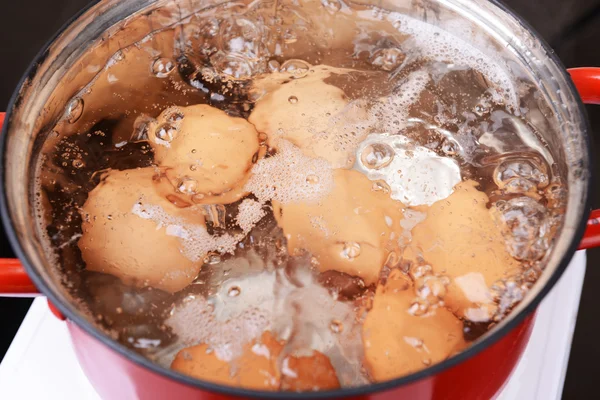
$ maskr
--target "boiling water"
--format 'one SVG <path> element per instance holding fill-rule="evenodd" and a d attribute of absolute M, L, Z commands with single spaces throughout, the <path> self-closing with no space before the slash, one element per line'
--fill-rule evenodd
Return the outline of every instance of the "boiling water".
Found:
<path fill-rule="evenodd" d="M 378 289 L 403 279 L 413 298 L 397 318 L 429 316 L 448 308 L 461 323 L 465 342 L 473 341 L 507 315 L 540 275 L 554 236 L 561 223 L 565 190 L 554 170 L 552 157 L 535 128 L 552 129 L 543 116 L 549 111 L 532 84 L 495 55 L 492 44 L 481 50 L 431 25 L 403 15 L 333 0 L 318 2 L 260 2 L 227 4 L 197 13 L 118 52 L 106 66 L 88 66 L 99 73 L 67 106 L 63 117 L 48 135 L 39 164 L 39 219 L 60 262 L 65 284 L 91 318 L 118 341 L 167 367 L 183 348 L 205 343 L 208 352 L 234 365 L 245 347 L 268 330 L 285 344 L 277 367 L 285 372 L 285 354 L 310 355 L 313 349 L 327 355 L 342 386 L 354 386 L 385 379 L 368 366 L 375 362 L 365 353 L 368 340 L 362 326 L 377 298 Z M 114 171 L 154 166 L 162 174 L 152 136 L 169 143 L 178 134 L 176 121 L 187 118 L 185 105 L 207 104 L 256 124 L 260 146 L 244 187 L 246 194 L 232 202 L 206 201 L 211 193 L 197 193 L 198 183 L 191 178 L 168 180 L 172 193 L 164 198 L 179 207 L 197 207 L 207 222 L 202 234 L 183 239 L 181 252 L 203 266 L 188 286 L 174 293 L 87 268 L 79 245 L 89 194 Z M 368 190 L 385 195 L 399 204 L 402 231 L 388 250 L 375 280 L 326 267 L 324 259 L 308 251 L 288 252 L 289 235 L 276 214 L 290 204 L 323 202 L 336 186 L 339 169 L 357 171 L 371 182 Z M 448 202 L 460 182 L 476 182 L 511 260 L 503 276 L 488 287 L 488 301 L 476 300 L 463 312 L 448 304 L 451 282 L 461 285 L 474 275 L 453 276 L 444 267 L 432 269 L 426 256 L 408 256 L 414 233 L 436 206 Z M 282 87 L 291 90 L 260 118 L 283 120 L 271 136 L 281 136 L 279 144 L 258 126 L 259 103 Z M 408 373 L 455 354 L 463 345 L 436 358 L 427 348 L 426 332 L 423 337 L 404 336 L 404 342 L 415 348 L 420 367 L 401 372 Z M 370 250 L 358 240 L 346 240 L 335 245 L 340 258 L 351 261 Z M 155 125 L 159 114 L 173 105 L 181 108 L 181 115 L 169 127 Z M 132 213 L 163 226 L 170 224 L 149 204 Z M 302 151 L 302 144 L 286 135 L 286 130 L 307 132 L 312 156 Z M 326 231 L 327 215 L 312 215 L 311 229 Z M 184 248 L 186 243 L 204 249 L 191 255 Z M 442 338 L 450 334 L 441 323 L 435 334 Z M 471 228 L 475 222 L 465 217 L 460 226 Z M 139 242 L 139 250 L 162 244 Z M 393 217 L 385 215 L 389 227 Z"/>

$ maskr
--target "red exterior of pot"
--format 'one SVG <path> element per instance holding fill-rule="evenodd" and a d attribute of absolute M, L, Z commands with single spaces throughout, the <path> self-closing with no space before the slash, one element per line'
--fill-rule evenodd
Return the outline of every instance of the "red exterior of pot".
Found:
<path fill-rule="evenodd" d="M 533 314 L 525 318 L 523 322 L 495 343 L 469 359 L 440 373 L 409 384 L 386 391 L 352 397 L 353 400 L 394 400 L 398 399 L 421 400 L 488 400 L 494 398 L 505 385 L 521 356 L 530 338 L 535 317 Z M 114 352 L 99 341 L 87 334 L 73 322 L 67 321 L 68 327 L 79 362 L 89 380 L 103 399 L 112 400 L 161 400 L 166 399 L 189 400 L 225 400 L 233 397 L 211 392 L 181 383 L 153 372 Z M 283 392 L 281 397 L 286 398 Z"/>

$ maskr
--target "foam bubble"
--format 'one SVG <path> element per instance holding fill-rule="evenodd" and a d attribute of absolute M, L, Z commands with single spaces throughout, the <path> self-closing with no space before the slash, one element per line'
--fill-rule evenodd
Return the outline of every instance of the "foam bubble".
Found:
<path fill-rule="evenodd" d="M 316 202 L 330 192 L 333 187 L 333 170 L 326 160 L 319 158 L 312 158 L 305 155 L 297 146 L 281 138 L 278 142 L 279 152 L 272 157 L 260 160 L 252 169 L 252 174 L 244 189 L 251 192 L 262 202 L 274 200 L 284 204 L 295 202 Z"/>
<path fill-rule="evenodd" d="M 236 222 L 245 233 L 247 233 L 267 214 L 262 208 L 263 204 L 251 199 L 245 199 L 238 207 L 238 214 L 236 217 Z"/>

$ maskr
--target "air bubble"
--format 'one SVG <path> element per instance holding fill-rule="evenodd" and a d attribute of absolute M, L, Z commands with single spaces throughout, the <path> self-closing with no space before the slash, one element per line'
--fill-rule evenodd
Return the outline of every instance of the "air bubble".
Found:
<path fill-rule="evenodd" d="M 178 111 L 174 111 L 167 117 L 167 121 L 173 123 L 179 122 L 179 121 L 183 120 L 184 116 L 184 114 L 183 113 Z"/>
<path fill-rule="evenodd" d="M 181 193 L 191 195 L 195 194 L 197 190 L 198 184 L 198 182 L 192 178 L 188 177 L 183 177 L 180 181 L 177 186 L 177 190 Z"/>
<path fill-rule="evenodd" d="M 394 48 L 387 48 L 375 51 L 371 58 L 371 64 L 380 68 L 386 71 L 393 71 L 403 63 L 406 57 L 404 53 L 400 49 Z"/>
<path fill-rule="evenodd" d="M 334 333 L 342 333 L 343 331 L 343 323 L 340 321 L 336 319 L 335 319 L 331 321 L 330 326 L 330 330 Z"/>
<path fill-rule="evenodd" d="M 237 286 L 232 286 L 228 291 L 228 296 L 231 297 L 235 297 L 239 296 L 241 292 L 241 288 L 240 288 Z"/>
<path fill-rule="evenodd" d="M 280 67 L 280 63 L 276 60 L 270 60 L 267 65 L 270 72 L 274 72 L 279 71 Z"/>
<path fill-rule="evenodd" d="M 152 64 L 151 68 L 154 75 L 159 78 L 164 78 L 168 76 L 175 68 L 175 63 L 171 59 L 167 58 L 157 58 Z"/>
<path fill-rule="evenodd" d="M 267 134 L 261 132 L 261 133 L 258 134 L 259 144 L 259 145 L 264 146 L 266 143 L 268 139 L 268 138 Z"/>
<path fill-rule="evenodd" d="M 388 144 L 382 143 L 369 144 L 362 152 L 361 155 L 361 160 L 364 166 L 370 169 L 380 169 L 385 167 L 389 165 L 392 161 L 394 157 L 394 150 Z"/>
<path fill-rule="evenodd" d="M 210 253 L 212 254 L 207 255 L 204 260 L 204 263 L 210 265 L 215 265 L 221 263 L 221 257 L 220 255 L 215 253 Z"/>
<path fill-rule="evenodd" d="M 288 73 L 292 75 L 292 77 L 297 79 L 305 77 L 309 72 L 311 65 L 303 60 L 296 59 L 292 59 L 283 63 L 280 68 L 280 72 L 284 73 Z"/>
<path fill-rule="evenodd" d="M 253 70 L 251 65 L 248 60 L 240 56 L 219 52 L 212 57 L 211 58 L 211 62 L 214 67 L 220 74 L 228 76 L 230 78 L 237 80 L 247 80 L 251 78 L 253 74 Z"/>
<path fill-rule="evenodd" d="M 549 245 L 548 240 L 549 230 L 547 214 L 547 210 L 535 200 L 529 197 L 523 196 L 504 201 L 497 202 L 491 210 L 492 215 L 499 226 L 506 242 L 507 249 L 514 258 L 525 261 L 535 261 L 543 257 Z"/>
<path fill-rule="evenodd" d="M 343 248 L 340 254 L 341 257 L 346 258 L 344 259 L 352 260 L 360 255 L 361 251 L 361 247 L 359 243 L 353 242 L 345 242 L 343 246 Z"/>
<path fill-rule="evenodd" d="M 82 160 L 78 159 L 75 159 L 74 161 L 73 159 L 72 166 L 75 168 L 79 169 L 84 167 L 85 165 L 85 164 Z"/>
<path fill-rule="evenodd" d="M 508 185 L 514 180 L 518 180 L 516 184 L 513 184 L 513 188 L 519 186 L 527 187 L 533 185 L 540 189 L 546 187 L 549 183 L 549 177 L 547 173 L 547 169 L 543 165 L 536 163 L 533 159 L 529 160 L 519 159 L 513 159 L 511 160 L 507 160 L 501 163 L 494 172 L 494 180 L 500 189 L 504 189 Z M 524 182 L 519 183 L 519 181 L 528 181 L 530 185 Z M 523 192 L 530 191 L 528 189 Z"/>
<path fill-rule="evenodd" d="M 372 186 L 372 190 L 378 192 L 382 192 L 386 194 L 390 193 L 391 189 L 389 185 L 385 181 L 381 180 L 376 180 L 378 181 L 374 181 Z"/>
<path fill-rule="evenodd" d="M 295 96 L 291 96 L 288 99 L 288 101 L 290 104 L 294 104 L 298 103 L 298 98 Z"/>
<path fill-rule="evenodd" d="M 177 130 L 175 126 L 172 125 L 167 123 L 168 124 L 163 124 L 159 126 L 156 130 L 155 134 L 156 138 L 169 143 L 175 138 L 177 134 Z"/>
<path fill-rule="evenodd" d="M 310 184 L 315 184 L 319 183 L 319 177 L 311 174 L 306 177 L 306 182 Z"/>
<path fill-rule="evenodd" d="M 452 140 L 447 138 L 445 138 L 442 143 L 441 146 L 441 150 L 445 155 L 452 156 L 457 154 L 458 150 L 458 144 Z"/>
<path fill-rule="evenodd" d="M 426 314 L 429 310 L 429 302 L 425 299 L 420 298 L 416 298 L 416 299 L 412 301 L 410 306 L 408 310 L 409 313 L 414 316 L 422 316 Z"/>
<path fill-rule="evenodd" d="M 67 121 L 72 124 L 78 121 L 82 115 L 84 108 L 84 102 L 81 98 L 76 98 L 72 99 L 67 108 L 66 117 Z"/>

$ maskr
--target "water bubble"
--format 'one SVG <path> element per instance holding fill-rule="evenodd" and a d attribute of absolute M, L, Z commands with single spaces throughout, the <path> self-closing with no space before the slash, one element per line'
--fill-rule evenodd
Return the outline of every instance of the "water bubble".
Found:
<path fill-rule="evenodd" d="M 332 13 L 337 13 L 342 7 L 342 5 L 339 0 L 321 0 L 322 5 L 326 8 L 328 12 Z"/>
<path fill-rule="evenodd" d="M 177 130 L 176 127 L 168 123 L 159 126 L 156 130 L 155 134 L 156 138 L 169 143 L 175 138 L 177 134 Z"/>
<path fill-rule="evenodd" d="M 177 190 L 181 193 L 191 195 L 195 194 L 197 190 L 198 183 L 195 179 L 188 177 L 183 177 L 180 181 L 177 186 Z"/>
<path fill-rule="evenodd" d="M 330 330 L 334 333 L 339 333 L 343 332 L 343 323 L 340 321 L 336 319 L 335 319 L 331 321 L 330 326 Z"/>
<path fill-rule="evenodd" d="M 240 288 L 237 286 L 232 286 L 228 291 L 228 296 L 231 297 L 237 297 L 241 292 L 241 288 Z"/>
<path fill-rule="evenodd" d="M 480 103 L 476 105 L 474 109 L 475 114 L 476 114 L 481 117 L 489 113 L 490 111 L 490 107 L 489 107 L 485 104 Z"/>
<path fill-rule="evenodd" d="M 133 133 L 131 137 L 131 141 L 134 142 L 147 141 L 149 138 L 149 129 L 150 125 L 154 123 L 156 120 L 148 115 L 143 114 L 138 116 L 134 122 L 133 129 Z"/>
<path fill-rule="evenodd" d="M 294 104 L 298 103 L 298 98 L 295 96 L 291 96 L 288 99 L 288 101 L 290 104 Z"/>
<path fill-rule="evenodd" d="M 67 107 L 66 116 L 67 121 L 72 124 L 78 121 L 83 114 L 84 106 L 84 101 L 78 97 L 71 100 Z"/>
<path fill-rule="evenodd" d="M 280 68 L 280 72 L 284 73 L 288 73 L 292 75 L 292 77 L 297 79 L 301 78 L 305 76 L 309 73 L 311 65 L 303 60 L 297 59 L 290 59 L 282 64 Z"/>
<path fill-rule="evenodd" d="M 204 263 L 210 265 L 215 265 L 220 263 L 221 261 L 221 257 L 219 254 L 213 253 L 211 253 L 207 255 L 204 260 Z"/>
<path fill-rule="evenodd" d="M 438 304 L 446 295 L 447 291 L 447 287 L 450 283 L 449 277 L 441 276 L 427 275 L 415 281 L 415 290 L 418 296 L 426 301 L 430 304 Z"/>
<path fill-rule="evenodd" d="M 253 68 L 247 59 L 241 56 L 230 54 L 226 54 L 222 52 L 219 52 L 211 57 L 211 62 L 215 69 L 221 74 L 236 80 L 247 80 L 251 78 L 253 74 Z"/>
<path fill-rule="evenodd" d="M 394 150 L 388 144 L 382 143 L 369 144 L 362 152 L 361 155 L 361 160 L 365 167 L 372 169 L 380 169 L 385 167 L 391 163 L 393 159 L 394 155 Z"/>
<path fill-rule="evenodd" d="M 389 185 L 385 181 L 381 180 L 376 180 L 378 181 L 374 181 L 372 186 L 372 190 L 378 192 L 382 192 L 386 194 L 390 193 L 391 189 Z"/>
<path fill-rule="evenodd" d="M 264 146 L 266 143 L 268 139 L 268 137 L 266 133 L 261 132 L 261 133 L 258 134 L 259 144 L 259 145 Z"/>
<path fill-rule="evenodd" d="M 379 67 L 386 71 L 390 71 L 394 70 L 403 63 L 406 57 L 404 53 L 400 49 L 396 48 L 388 48 L 375 51 L 370 60 L 372 65 Z"/>
<path fill-rule="evenodd" d="M 456 155 L 458 151 L 458 144 L 452 140 L 447 138 L 445 138 L 442 143 L 440 147 L 441 151 L 446 155 L 451 156 Z"/>
<path fill-rule="evenodd" d="M 74 161 L 73 159 L 72 166 L 75 168 L 79 169 L 85 166 L 85 163 L 80 159 L 75 159 Z"/>
<path fill-rule="evenodd" d="M 429 302 L 425 299 L 419 298 L 417 298 L 412 301 L 410 306 L 408 310 L 409 313 L 414 316 L 422 316 L 426 314 L 429 310 L 429 306 L 430 306 Z"/>
<path fill-rule="evenodd" d="M 536 162 L 534 159 L 509 159 L 499 164 L 496 168 L 493 175 L 494 180 L 500 189 L 504 189 L 513 179 L 527 180 L 538 188 L 545 188 L 549 183 L 549 178 L 546 167 L 541 163 Z"/>
<path fill-rule="evenodd" d="M 184 115 L 182 112 L 178 111 L 174 111 L 167 117 L 167 121 L 173 123 L 183 120 L 184 116 Z"/>
<path fill-rule="evenodd" d="M 343 246 L 342 252 L 340 253 L 341 257 L 345 258 L 346 259 L 351 260 L 359 256 L 361 252 L 361 247 L 359 243 L 353 242 L 345 242 Z"/>
<path fill-rule="evenodd" d="M 198 204 L 202 203 L 205 197 L 206 196 L 202 193 L 197 193 L 199 194 L 194 194 L 191 199 L 194 203 Z"/>
<path fill-rule="evenodd" d="M 267 65 L 270 72 L 274 72 L 279 71 L 280 67 L 280 63 L 276 60 L 270 60 Z"/>
<path fill-rule="evenodd" d="M 175 63 L 171 59 L 162 57 L 164 58 L 159 58 L 154 61 L 151 66 L 152 72 L 156 77 L 160 78 L 164 78 L 168 76 L 175 68 Z"/>
<path fill-rule="evenodd" d="M 547 215 L 547 210 L 535 200 L 529 197 L 523 196 L 504 201 L 498 201 L 491 209 L 492 216 L 500 227 L 506 242 L 507 249 L 512 256 L 518 260 L 531 261 L 537 260 L 543 257 L 548 247 L 549 225 Z"/>
<path fill-rule="evenodd" d="M 426 264 L 413 264 L 409 270 L 409 274 L 413 280 L 416 280 L 432 273 L 432 268 L 430 265 Z"/>
<path fill-rule="evenodd" d="M 319 183 L 319 177 L 311 174 L 306 177 L 306 182 L 310 184 L 315 184 Z"/>

